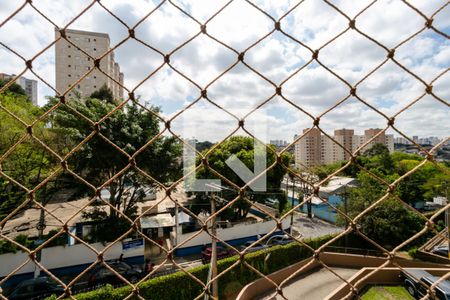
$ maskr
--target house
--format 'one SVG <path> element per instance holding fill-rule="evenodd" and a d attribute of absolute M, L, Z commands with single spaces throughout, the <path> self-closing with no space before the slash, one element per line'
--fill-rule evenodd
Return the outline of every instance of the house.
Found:
<path fill-rule="evenodd" d="M 332 223 L 336 223 L 337 215 L 335 208 L 339 208 L 342 207 L 348 197 L 349 189 L 353 188 L 357 186 L 357 180 L 354 178 L 334 176 L 328 181 L 327 185 L 320 187 L 318 196 L 313 196 L 310 201 L 311 205 L 311 211 L 313 216 Z M 304 213 L 308 213 L 308 203 L 299 208 Z M 299 200 L 296 198 L 289 197 L 289 201 L 293 201 L 294 205 L 298 204 Z M 341 211 L 345 213 L 345 204 Z M 304 194 L 308 196 L 308 192 Z"/>

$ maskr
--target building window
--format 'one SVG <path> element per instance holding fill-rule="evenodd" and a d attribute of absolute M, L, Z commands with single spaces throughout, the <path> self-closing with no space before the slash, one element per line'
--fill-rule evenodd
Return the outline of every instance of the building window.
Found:
<path fill-rule="evenodd" d="M 68 58 L 71 58 L 71 55 L 68 55 Z"/>
<path fill-rule="evenodd" d="M 68 74 L 68 77 L 71 77 L 71 74 Z"/>
<path fill-rule="evenodd" d="M 93 51 L 96 51 L 96 48 L 93 48 Z"/>
<path fill-rule="evenodd" d="M 81 88 L 79 84 L 77 87 L 79 90 Z"/>
<path fill-rule="evenodd" d="M 89 62 L 91 60 L 89 56 L 87 59 Z"/>
<path fill-rule="evenodd" d="M 94 88 L 97 88 L 96 84 L 95 86 L 94 84 Z"/>
<path fill-rule="evenodd" d="M 98 77 L 94 76 L 94 80 L 95 79 Z"/>
<path fill-rule="evenodd" d="M 68 67 L 70 68 L 71 66 L 69 63 Z"/>
<path fill-rule="evenodd" d="M 90 67 L 86 67 L 88 71 L 89 69 L 90 71 Z"/>
<path fill-rule="evenodd" d="M 87 42 L 90 42 L 90 38 L 86 38 Z"/>
<path fill-rule="evenodd" d="M 71 45 L 68 45 L 68 48 L 71 48 Z"/>
<path fill-rule="evenodd" d="M 94 37 L 93 41 L 96 42 L 96 39 Z"/>

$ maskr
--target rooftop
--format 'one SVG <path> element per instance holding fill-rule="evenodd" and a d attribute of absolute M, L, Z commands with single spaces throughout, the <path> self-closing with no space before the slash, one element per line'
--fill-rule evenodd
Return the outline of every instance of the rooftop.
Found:
<path fill-rule="evenodd" d="M 72 33 L 73 34 L 85 35 L 102 37 L 105 38 L 110 39 L 109 34 L 105 33 L 95 32 L 81 30 L 71 29 L 65 29 L 66 34 Z M 55 31 L 58 32 L 61 30 L 59 28 L 55 28 Z"/>

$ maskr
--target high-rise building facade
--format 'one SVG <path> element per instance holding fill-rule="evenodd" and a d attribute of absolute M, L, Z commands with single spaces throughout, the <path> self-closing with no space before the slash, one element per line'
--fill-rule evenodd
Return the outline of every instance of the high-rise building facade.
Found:
<path fill-rule="evenodd" d="M 353 143 L 354 131 L 353 129 L 347 129 L 343 128 L 345 129 L 339 129 L 334 131 L 334 136 L 335 140 L 341 144 L 344 148 L 350 150 L 348 151 L 352 151 L 353 147 Z M 339 160 L 347 160 L 351 157 L 350 153 L 349 153 L 342 148 L 339 148 L 342 153 L 342 155 L 336 158 Z"/>
<path fill-rule="evenodd" d="M 308 133 L 305 133 L 310 129 L 304 129 L 303 132 L 306 135 L 301 138 L 298 143 L 296 143 L 294 152 L 298 158 L 299 166 L 303 166 L 310 167 L 314 166 L 319 165 L 322 159 L 321 156 L 321 134 L 320 130 L 316 128 L 312 128 Z"/>
<path fill-rule="evenodd" d="M 29 98 L 30 101 L 35 105 L 37 105 L 38 101 L 38 97 L 37 80 L 29 79 L 28 79 L 24 77 L 19 77 L 16 81 L 15 83 L 19 85 L 25 90 L 26 94 Z M 13 74 L 11 75 L 3 73 L 0 73 L 0 79 L 3 79 L 8 81 L 14 78 L 16 76 Z"/>
<path fill-rule="evenodd" d="M 110 39 L 108 34 L 102 33 L 65 29 L 67 39 L 71 41 L 74 45 L 63 39 L 57 41 L 55 47 L 56 89 L 62 94 L 88 72 L 93 69 L 85 78 L 75 85 L 73 90 L 68 93 L 69 97 L 73 96 L 75 90 L 82 96 L 88 96 L 105 84 L 112 92 L 115 99 L 123 98 L 123 88 L 119 85 L 123 85 L 124 77 L 119 65 L 115 60 L 113 50 L 101 59 L 99 67 L 105 74 L 94 68 L 94 59 L 99 58 L 110 50 Z M 56 39 L 60 38 L 60 33 L 57 29 L 55 32 Z"/>
<path fill-rule="evenodd" d="M 311 167 L 325 164 L 329 164 L 340 161 L 348 160 L 351 156 L 344 148 L 352 153 L 367 142 L 368 144 L 360 150 L 364 151 L 377 143 L 385 144 L 391 153 L 394 151 L 394 139 L 393 135 L 387 135 L 380 129 L 371 129 L 365 130 L 364 135 L 355 135 L 353 129 L 339 129 L 334 131 L 334 136 L 329 137 L 323 134 L 316 128 L 314 128 L 298 141 L 294 146 L 295 165 L 300 168 L 305 167 Z M 302 132 L 304 133 L 309 129 L 306 129 Z M 369 140 L 373 138 L 373 142 Z"/>

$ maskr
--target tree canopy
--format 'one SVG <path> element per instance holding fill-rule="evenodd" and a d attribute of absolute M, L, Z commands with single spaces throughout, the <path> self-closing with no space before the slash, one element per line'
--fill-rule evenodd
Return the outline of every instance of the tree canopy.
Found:
<path fill-rule="evenodd" d="M 430 201 L 437 196 L 446 196 L 446 183 L 450 182 L 450 170 L 445 164 L 428 162 L 422 165 L 411 174 L 408 173 L 424 161 L 424 157 L 398 152 L 390 154 L 386 147 L 377 143 L 374 147 L 364 152 L 362 156 L 357 157 L 356 162 L 371 173 L 390 184 L 402 176 L 407 175 L 396 187 L 393 194 L 411 206 L 418 206 L 425 201 Z M 361 231 L 377 242 L 387 247 L 393 247 L 410 237 L 424 227 L 424 222 L 420 215 L 404 205 L 395 197 L 389 197 L 363 216 L 359 223 Z M 353 218 L 386 194 L 388 186 L 373 177 L 364 170 L 353 165 L 343 170 L 340 175 L 356 177 L 359 183 L 359 187 L 351 189 L 347 197 L 347 208 L 343 203 L 340 208 L 343 212 L 346 207 L 349 216 Z M 346 163 L 342 162 L 316 168 L 317 175 L 323 179 Z M 338 222 L 343 226 L 346 222 L 342 216 L 338 216 Z"/>
<path fill-rule="evenodd" d="M 25 91 L 19 84 L 15 83 L 11 84 L 6 90 L 8 92 L 18 95 L 26 96 L 26 92 Z M 0 79 L 0 88 L 1 88 L 6 85 L 9 81 L 10 80 Z"/>
<path fill-rule="evenodd" d="M 213 149 L 203 151 L 203 154 L 207 154 L 209 166 L 214 170 L 219 173 L 238 186 L 241 187 L 245 185 L 244 181 L 224 162 L 231 156 L 235 155 L 242 161 L 247 168 L 254 171 L 254 139 L 249 137 L 237 136 L 228 139 Z M 251 201 L 263 202 L 269 197 L 278 199 L 282 210 L 286 202 L 286 195 L 280 188 L 281 182 L 287 171 L 281 165 L 277 164 L 276 166 L 267 172 L 267 192 L 253 192 L 248 189 L 245 197 Z M 250 207 L 250 203 L 240 199 L 229 209 L 223 213 L 222 217 L 234 220 L 244 218 L 247 214 Z M 192 206 L 193 211 L 197 212 L 202 209 L 209 210 L 209 200 L 204 193 L 196 193 L 196 204 L 199 206 Z M 268 167 L 276 162 L 275 149 L 270 144 L 266 148 L 266 166 Z M 205 179 L 218 179 L 216 175 L 207 168 L 204 168 L 198 172 L 197 177 Z M 222 196 L 227 200 L 233 200 L 237 195 L 237 193 L 229 191 L 223 191 Z M 282 162 L 285 166 L 289 166 L 291 156 L 285 153 L 281 156 Z M 222 180 L 222 185 L 232 190 L 231 186 Z M 200 203 L 206 204 L 201 207 Z"/>
<path fill-rule="evenodd" d="M 33 105 L 22 93 L 9 92 L 0 94 L 0 102 L 8 111 L 15 115 L 18 119 L 12 116 L 0 108 L 0 155 L 5 155 L 9 149 L 14 148 L 6 157 L 1 166 L 2 171 L 13 180 L 0 176 L 0 197 L 2 200 L 0 203 L 0 220 L 22 203 L 26 198 L 26 191 L 13 181 L 15 181 L 27 188 L 31 189 L 52 173 L 55 168 L 55 158 L 43 147 L 27 134 L 27 128 L 21 121 L 30 124 L 43 113 L 42 109 Z M 51 137 L 44 123 L 38 122 L 33 127 L 33 135 L 39 137 L 43 142 L 48 143 Z M 36 193 L 35 198 L 37 201 L 44 202 L 48 201 L 51 188 L 53 181 L 51 181 Z"/>
<path fill-rule="evenodd" d="M 67 136 L 65 148 L 70 150 L 92 133 L 95 134 L 75 152 L 69 159 L 68 163 L 69 167 L 95 187 L 99 187 L 108 181 L 109 183 L 105 188 L 110 192 L 107 200 L 112 206 L 109 211 L 98 208 L 92 213 L 84 213 L 87 218 L 99 221 L 100 226 L 97 228 L 100 232 L 108 227 L 107 234 L 102 234 L 102 238 L 111 240 L 115 238 L 126 230 L 130 226 L 118 211 L 130 217 L 135 217 L 137 210 L 137 203 L 143 199 L 146 192 L 153 191 L 159 187 L 154 180 L 138 171 L 139 169 L 161 183 L 167 183 L 180 176 L 180 168 L 178 158 L 181 154 L 181 148 L 174 138 L 162 137 L 156 138 L 152 143 L 148 144 L 159 132 L 159 126 L 158 119 L 151 114 L 134 103 L 131 103 L 115 112 L 98 125 L 97 129 L 76 114 L 72 110 L 62 106 L 55 111 L 51 120 L 52 130 L 59 135 Z M 105 101 L 91 98 L 80 100 L 71 100 L 70 106 L 91 120 L 97 122 L 114 109 L 114 105 Z M 79 185 L 80 189 L 91 196 L 93 191 L 84 185 Z M 133 158 L 133 166 L 129 167 L 130 160 L 126 153 L 130 156 L 137 152 L 141 152 Z M 152 107 L 153 112 L 158 113 L 158 108 Z M 49 105 L 53 104 L 55 100 L 51 100 Z"/>
<path fill-rule="evenodd" d="M 112 104 L 116 103 L 112 92 L 106 85 L 107 84 L 103 84 L 100 88 L 100 89 L 93 92 L 90 96 L 90 98 L 102 100 Z"/>

